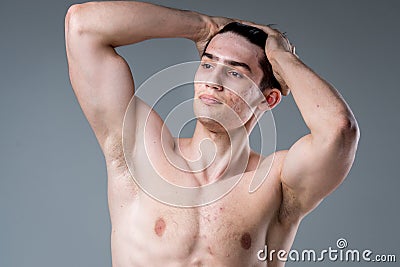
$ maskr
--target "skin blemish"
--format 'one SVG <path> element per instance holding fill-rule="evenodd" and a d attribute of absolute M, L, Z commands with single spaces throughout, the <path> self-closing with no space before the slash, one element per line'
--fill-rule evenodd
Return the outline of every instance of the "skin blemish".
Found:
<path fill-rule="evenodd" d="M 243 234 L 240 240 L 242 248 L 246 249 L 246 250 L 250 249 L 251 245 L 251 237 L 249 233 L 247 232 Z"/>
<path fill-rule="evenodd" d="M 210 246 L 208 246 L 208 251 L 210 255 L 213 255 L 213 253 Z"/>
<path fill-rule="evenodd" d="M 165 220 L 164 222 L 163 218 L 159 218 L 156 222 L 155 225 L 154 230 L 157 236 L 161 237 L 165 231 L 166 225 Z"/>

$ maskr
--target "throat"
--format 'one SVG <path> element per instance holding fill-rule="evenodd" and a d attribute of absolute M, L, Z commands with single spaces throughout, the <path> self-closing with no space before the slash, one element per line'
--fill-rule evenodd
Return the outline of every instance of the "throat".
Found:
<path fill-rule="evenodd" d="M 208 184 L 219 180 L 242 174 L 248 170 L 251 153 L 247 131 L 243 129 L 234 130 L 229 132 L 221 133 L 212 133 L 197 123 L 193 138 L 175 138 L 175 153 L 179 154 L 185 163 L 189 172 L 193 174 L 198 182 L 202 185 Z"/>

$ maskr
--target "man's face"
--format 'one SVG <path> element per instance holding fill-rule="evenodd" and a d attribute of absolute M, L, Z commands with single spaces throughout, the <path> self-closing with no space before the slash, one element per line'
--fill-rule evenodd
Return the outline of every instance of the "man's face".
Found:
<path fill-rule="evenodd" d="M 214 37 L 209 44 L 203 56 L 195 78 L 195 92 L 194 111 L 200 122 L 212 125 L 216 121 L 227 130 L 236 128 L 242 126 L 250 119 L 258 104 L 265 99 L 258 86 L 263 76 L 263 72 L 258 61 L 263 58 L 264 51 L 259 47 L 251 43 L 243 37 L 233 33 L 227 32 L 228 33 L 219 34 Z"/>

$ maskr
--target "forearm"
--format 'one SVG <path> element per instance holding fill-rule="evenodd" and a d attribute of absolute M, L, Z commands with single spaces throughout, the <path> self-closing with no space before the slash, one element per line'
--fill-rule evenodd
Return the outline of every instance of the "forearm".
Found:
<path fill-rule="evenodd" d="M 91 2 L 73 6 L 69 12 L 73 14 L 73 19 L 77 32 L 95 37 L 104 45 L 109 45 L 114 47 L 131 44 L 154 38 L 167 38 L 180 37 L 189 39 L 195 41 L 203 36 L 207 24 L 205 15 L 189 11 L 178 10 L 140 2 L 116 1 L 114 2 Z"/>
<path fill-rule="evenodd" d="M 272 55 L 270 60 L 274 70 L 285 82 L 289 88 L 306 124 L 314 136 L 318 134 L 326 135 L 332 133 L 337 133 L 344 130 L 353 130 L 357 127 L 356 122 L 350 109 L 340 94 L 334 87 L 324 80 L 302 62 L 296 56 L 289 52 L 282 52 L 280 51 Z"/>

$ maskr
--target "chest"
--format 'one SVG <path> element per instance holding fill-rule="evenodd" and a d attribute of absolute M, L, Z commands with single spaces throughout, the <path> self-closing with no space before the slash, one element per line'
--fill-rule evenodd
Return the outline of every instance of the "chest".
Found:
<path fill-rule="evenodd" d="M 275 215 L 281 201 L 280 185 L 274 171 L 270 171 L 263 185 L 254 193 L 249 193 L 249 186 L 252 177 L 251 173 L 246 174 L 222 187 L 215 187 L 215 191 L 202 188 L 198 191 L 185 192 L 184 187 L 195 187 L 199 188 L 197 184 L 191 182 L 190 175 L 170 167 L 171 162 L 158 159 L 152 162 L 145 158 L 136 157 L 137 161 L 132 163 L 133 169 L 119 174 L 109 171 L 109 205 L 114 234 L 114 239 L 130 248 L 134 248 L 140 251 L 152 251 L 166 249 L 165 256 L 172 255 L 184 258 L 196 252 L 206 255 L 218 255 L 222 257 L 227 257 L 234 252 L 249 252 L 262 248 L 270 220 Z M 195 203 L 190 207 L 181 207 L 189 205 L 170 205 L 180 203 L 179 200 L 186 204 Z M 169 185 L 175 183 L 181 185 L 178 187 Z M 208 201 L 209 193 L 214 201 Z"/>
<path fill-rule="evenodd" d="M 274 214 L 277 207 L 277 197 L 272 190 L 270 196 L 264 196 L 248 193 L 246 185 L 239 183 L 232 191 L 217 201 L 200 207 L 188 208 L 183 208 L 166 205 L 150 197 L 146 193 L 139 191 L 137 198 L 128 205 L 122 208 L 118 207 L 112 214 L 113 227 L 127 239 L 130 240 L 128 244 L 135 244 L 140 247 L 143 242 L 149 250 L 168 247 L 168 253 L 185 257 L 199 251 L 203 254 L 216 255 L 227 257 L 233 252 L 237 253 L 241 252 L 245 253 L 262 248 L 269 222 Z"/>

